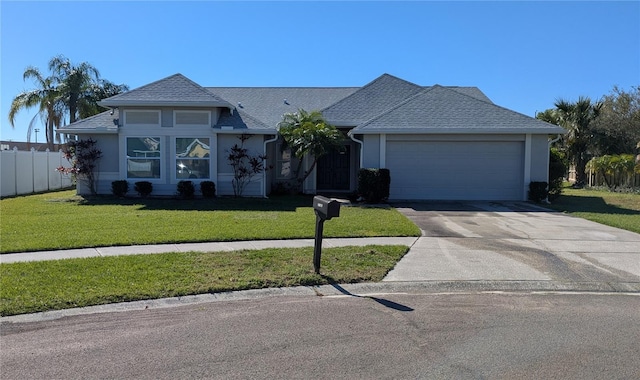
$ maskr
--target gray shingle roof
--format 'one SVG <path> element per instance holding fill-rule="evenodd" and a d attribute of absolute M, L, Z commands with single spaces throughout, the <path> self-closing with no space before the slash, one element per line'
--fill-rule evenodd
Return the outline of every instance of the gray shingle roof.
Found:
<path fill-rule="evenodd" d="M 383 75 L 359 89 L 350 95 L 322 110 L 322 114 L 329 123 L 341 126 L 352 126 L 357 125 L 379 114 L 382 110 L 386 110 L 423 90 L 423 87 L 398 78 L 388 74 Z"/>
<path fill-rule="evenodd" d="M 275 134 L 275 128 L 266 124 L 259 120 L 238 109 L 233 110 L 223 109 L 221 113 L 215 128 L 223 129 L 225 127 L 233 127 L 234 131 L 243 130 L 250 130 L 255 133 L 260 131 L 266 133 L 271 133 Z"/>
<path fill-rule="evenodd" d="M 552 134 L 565 132 L 562 128 L 473 97 L 452 89 L 437 85 L 426 89 L 354 128 L 350 133 L 357 134 L 404 133 L 544 133 Z"/>
<path fill-rule="evenodd" d="M 243 114 L 247 114 L 269 126 L 275 128 L 285 113 L 296 112 L 300 108 L 310 111 L 322 109 L 357 91 L 359 87 L 338 87 L 332 88 L 310 87 L 207 87 L 207 90 L 232 104 Z"/>
<path fill-rule="evenodd" d="M 206 107 L 232 107 L 229 103 L 223 100 L 181 74 L 176 74 L 135 89 L 103 100 L 99 104 L 105 107 L 132 106 L 183 106 Z"/>
<path fill-rule="evenodd" d="M 75 123 L 58 128 L 59 132 L 66 133 L 117 133 L 118 129 L 119 109 L 115 109 L 112 111 L 106 111 L 90 117 L 76 121 Z"/>

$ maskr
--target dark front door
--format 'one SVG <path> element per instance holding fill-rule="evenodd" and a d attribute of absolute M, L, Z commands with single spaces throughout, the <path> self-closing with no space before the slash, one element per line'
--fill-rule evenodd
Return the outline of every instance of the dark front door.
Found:
<path fill-rule="evenodd" d="M 321 157 L 317 163 L 317 190 L 350 190 L 350 146 L 344 146 L 342 151 L 333 151 Z"/>

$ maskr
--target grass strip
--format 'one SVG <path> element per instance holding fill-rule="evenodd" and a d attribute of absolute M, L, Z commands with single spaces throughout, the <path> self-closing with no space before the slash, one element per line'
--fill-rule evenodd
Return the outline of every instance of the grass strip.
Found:
<path fill-rule="evenodd" d="M 120 199 L 113 197 L 84 198 L 76 196 L 74 190 L 4 199 L 0 201 L 2 220 L 0 224 L 1 253 L 111 246 L 218 241 L 313 238 L 315 231 L 315 216 L 312 206 L 312 197 L 300 196 L 274 197 L 270 199 L 225 198 L 184 200 L 178 199 Z M 325 224 L 324 237 L 333 237 L 420 236 L 420 230 L 405 217 L 393 208 L 354 207 L 342 207 L 340 216 Z"/>
<path fill-rule="evenodd" d="M 313 248 L 246 250 L 242 251 L 202 253 L 196 252 L 85 258 L 35 262 L 0 264 L 0 315 L 5 316 L 119 302 L 259 288 L 336 283 L 379 282 L 384 276 L 409 249 L 405 246 L 332 247 L 323 250 L 321 268 L 322 275 L 315 274 L 312 266 Z"/>
<path fill-rule="evenodd" d="M 640 194 L 634 193 L 619 193 L 600 190 L 564 188 L 561 196 L 552 202 L 548 207 L 557 211 L 565 212 L 578 217 L 614 227 L 638 233 L 640 233 Z"/>

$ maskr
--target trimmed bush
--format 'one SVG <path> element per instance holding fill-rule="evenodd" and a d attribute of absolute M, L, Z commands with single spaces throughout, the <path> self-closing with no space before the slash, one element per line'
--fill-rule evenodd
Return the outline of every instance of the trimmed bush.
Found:
<path fill-rule="evenodd" d="M 387 169 L 366 169 L 364 168 L 359 170 L 358 175 L 358 194 L 368 203 L 378 203 L 388 200 L 390 189 L 390 171 Z"/>
<path fill-rule="evenodd" d="M 184 180 L 182 180 L 178 182 L 177 187 L 177 191 L 180 197 L 187 199 L 191 199 L 193 198 L 195 193 L 195 189 L 194 185 L 192 181 Z"/>
<path fill-rule="evenodd" d="M 549 173 L 549 199 L 551 200 L 555 199 L 560 196 L 562 190 L 563 180 L 566 170 L 566 166 L 564 162 L 563 156 L 561 152 L 554 148 L 552 148 L 550 152 Z"/>
<path fill-rule="evenodd" d="M 547 186 L 548 188 L 548 183 L 543 181 L 539 182 L 533 181 L 529 185 L 529 192 L 528 196 L 529 200 L 539 203 L 543 200 L 547 199 L 548 195 Z"/>
<path fill-rule="evenodd" d="M 216 194 L 216 190 L 215 183 L 212 181 L 202 181 L 200 184 L 200 190 L 204 198 L 214 198 Z"/>
<path fill-rule="evenodd" d="M 125 180 L 116 180 L 111 183 L 111 188 L 112 194 L 118 197 L 124 197 L 128 191 L 129 189 L 129 183 Z"/>
<path fill-rule="evenodd" d="M 134 190 L 142 197 L 147 197 L 152 191 L 153 187 L 151 182 L 145 181 L 139 181 L 134 183 Z"/>

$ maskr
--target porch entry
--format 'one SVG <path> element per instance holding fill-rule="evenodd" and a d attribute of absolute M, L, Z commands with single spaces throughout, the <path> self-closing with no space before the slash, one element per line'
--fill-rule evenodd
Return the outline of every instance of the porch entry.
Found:
<path fill-rule="evenodd" d="M 321 157 L 317 163 L 317 190 L 335 190 L 346 191 L 350 190 L 350 174 L 351 150 L 349 145 L 345 145 L 341 151 L 333 151 Z"/>

